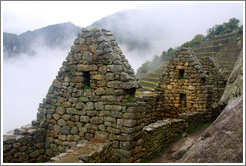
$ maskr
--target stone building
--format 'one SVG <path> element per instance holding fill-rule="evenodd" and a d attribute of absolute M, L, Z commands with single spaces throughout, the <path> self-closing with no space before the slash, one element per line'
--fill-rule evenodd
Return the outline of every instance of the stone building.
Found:
<path fill-rule="evenodd" d="M 157 105 L 156 110 L 164 112 L 164 117 L 177 118 L 179 114 L 186 112 L 206 112 L 208 115 L 208 119 L 211 114 L 211 106 L 213 102 L 217 102 L 221 96 L 223 92 L 225 85 L 223 74 L 218 70 L 211 59 L 207 57 L 199 61 L 194 55 L 193 51 L 190 49 L 182 47 L 175 53 L 170 61 L 166 71 L 164 72 L 156 89 L 159 94 L 159 105 Z"/>
<path fill-rule="evenodd" d="M 46 155 L 50 157 L 54 156 L 62 152 L 75 146 L 83 140 L 89 140 L 93 138 L 99 138 L 112 141 L 113 143 L 115 161 L 122 162 L 128 162 L 132 159 L 132 146 L 130 146 L 132 140 L 136 138 L 132 135 L 141 130 L 134 127 L 142 124 L 141 120 L 136 120 L 141 118 L 141 114 L 137 113 L 137 105 L 134 101 L 135 89 L 140 87 L 139 83 L 135 76 L 133 70 L 119 48 L 111 32 L 95 28 L 89 31 L 84 28 L 75 41 L 67 58 L 60 70 L 57 77 L 50 88 L 46 98 L 39 108 L 38 121 L 47 123 L 48 127 L 46 131 Z"/>
<path fill-rule="evenodd" d="M 44 141 L 44 145 L 37 153 L 36 159 L 43 155 L 48 159 L 68 150 L 85 141 L 88 141 L 93 138 L 97 138 L 111 141 L 113 145 L 113 161 L 118 162 L 132 162 L 138 159 L 135 157 L 137 152 L 133 150 L 138 146 L 136 143 L 141 137 L 142 129 L 144 125 L 141 114 L 138 109 L 139 105 L 135 100 L 135 90 L 141 86 L 134 74 L 134 71 L 129 64 L 115 40 L 112 33 L 105 30 L 96 29 L 89 30 L 82 28 L 81 32 L 75 40 L 73 45 L 56 78 L 49 89 L 47 94 L 43 101 L 39 106 L 37 116 L 37 121 L 31 122 L 36 125 L 36 129 L 45 128 L 45 135 L 44 140 L 39 140 L 40 142 Z M 28 152 L 26 157 L 26 161 L 32 161 Z M 22 133 L 20 128 L 16 133 Z M 16 157 L 14 161 L 20 161 Z"/>

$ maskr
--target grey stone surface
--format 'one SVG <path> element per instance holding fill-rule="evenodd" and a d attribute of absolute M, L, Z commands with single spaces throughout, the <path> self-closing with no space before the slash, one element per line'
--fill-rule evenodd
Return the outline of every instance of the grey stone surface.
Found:
<path fill-rule="evenodd" d="M 205 131 L 201 137 L 184 155 L 179 162 L 205 163 L 203 162 L 210 163 L 239 163 L 243 162 L 243 98 L 242 96 L 231 100 L 223 111 L 212 125 Z"/>

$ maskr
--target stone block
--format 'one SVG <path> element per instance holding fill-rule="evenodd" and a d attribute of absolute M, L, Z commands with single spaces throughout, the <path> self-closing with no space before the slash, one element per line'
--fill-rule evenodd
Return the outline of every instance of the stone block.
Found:
<path fill-rule="evenodd" d="M 39 122 L 43 122 L 45 119 L 45 115 L 41 113 L 37 112 L 37 121 Z"/>
<path fill-rule="evenodd" d="M 84 126 L 88 131 L 88 129 L 97 130 L 98 128 L 98 126 L 93 124 L 88 123 Z"/>
<path fill-rule="evenodd" d="M 111 102 L 116 101 L 117 101 L 116 97 L 114 96 L 102 96 L 101 99 L 103 101 Z"/>
<path fill-rule="evenodd" d="M 89 65 L 79 64 L 76 66 L 78 72 L 79 71 L 91 71 L 96 70 L 99 68 L 95 65 Z"/>
<path fill-rule="evenodd" d="M 80 118 L 80 122 L 87 123 L 90 121 L 90 117 L 88 116 L 81 116 Z"/>
<path fill-rule="evenodd" d="M 106 140 L 108 139 L 109 133 L 102 131 L 96 131 L 95 134 L 95 138 L 98 138 Z"/>
<path fill-rule="evenodd" d="M 115 118 L 121 118 L 122 116 L 122 112 L 116 111 L 111 111 L 111 116 Z"/>
<path fill-rule="evenodd" d="M 86 114 L 91 117 L 93 117 L 97 115 L 98 113 L 98 111 L 87 111 Z"/>
<path fill-rule="evenodd" d="M 93 110 L 94 108 L 94 103 L 92 102 L 87 102 L 85 106 L 85 110 Z"/>
<path fill-rule="evenodd" d="M 71 128 L 70 133 L 74 135 L 78 134 L 78 127 L 75 126 Z"/>
<path fill-rule="evenodd" d="M 124 72 L 122 72 L 120 77 L 121 81 L 125 82 L 130 80 L 134 80 L 135 78 Z"/>
<path fill-rule="evenodd" d="M 104 124 L 100 124 L 102 125 L 98 125 L 98 129 L 101 131 L 105 131 L 106 129 Z"/>
<path fill-rule="evenodd" d="M 95 124 L 102 124 L 104 122 L 103 117 L 93 117 L 90 119 L 90 123 Z"/>
<path fill-rule="evenodd" d="M 112 88 L 117 88 L 115 89 L 119 88 L 118 89 L 123 87 L 124 83 L 123 85 L 123 82 L 119 81 L 111 81 L 107 83 L 107 87 Z"/>
<path fill-rule="evenodd" d="M 119 105 L 105 105 L 105 110 L 114 111 L 121 111 L 121 108 L 123 108 Z"/>
<path fill-rule="evenodd" d="M 63 119 L 66 121 L 70 120 L 71 115 L 67 114 L 63 114 L 62 116 L 62 120 Z"/>
<path fill-rule="evenodd" d="M 104 75 L 100 74 L 98 74 L 90 76 L 93 78 L 91 79 L 99 80 L 103 80 L 104 79 Z"/>
<path fill-rule="evenodd" d="M 119 134 L 121 131 L 122 130 L 110 127 L 107 127 L 106 131 L 107 131 L 112 134 Z"/>
<path fill-rule="evenodd" d="M 97 81 L 97 86 L 100 87 L 105 87 L 107 84 L 106 80 L 99 80 L 101 81 Z"/>
<path fill-rule="evenodd" d="M 58 139 L 62 141 L 65 141 L 66 139 L 66 135 L 58 135 Z"/>
<path fill-rule="evenodd" d="M 98 110 L 103 110 L 104 108 L 104 104 L 101 102 L 96 102 L 95 105 L 95 109 Z"/>
<path fill-rule="evenodd" d="M 104 121 L 106 122 L 110 122 L 115 123 L 116 122 L 116 118 L 110 117 L 104 117 Z"/>
<path fill-rule="evenodd" d="M 121 157 L 126 158 L 127 158 L 131 157 L 132 153 L 131 151 L 120 149 L 114 149 L 113 151 L 114 155 L 116 155 L 118 157 L 123 158 Z"/>
<path fill-rule="evenodd" d="M 105 94 L 108 95 L 114 95 L 115 90 L 113 89 L 115 88 L 106 88 L 106 90 Z"/>
<path fill-rule="evenodd" d="M 82 133 L 86 133 L 87 132 L 87 128 L 83 127 L 79 127 L 79 131 Z"/>
<path fill-rule="evenodd" d="M 57 88 L 62 88 L 61 82 L 56 79 L 55 79 L 52 84 L 54 86 Z"/>
<path fill-rule="evenodd" d="M 60 119 L 61 117 L 61 115 L 57 114 L 53 114 L 53 118 L 56 120 Z"/>
<path fill-rule="evenodd" d="M 117 124 L 120 125 L 127 127 L 132 127 L 136 126 L 137 122 L 136 120 L 128 119 L 117 119 Z"/>
<path fill-rule="evenodd" d="M 70 127 L 66 126 L 65 126 L 61 128 L 61 133 L 65 135 L 67 135 L 71 132 L 68 131 L 70 131 Z"/>
<path fill-rule="evenodd" d="M 112 73 L 109 73 L 105 74 L 105 79 L 108 81 L 113 81 L 114 79 L 114 74 Z"/>

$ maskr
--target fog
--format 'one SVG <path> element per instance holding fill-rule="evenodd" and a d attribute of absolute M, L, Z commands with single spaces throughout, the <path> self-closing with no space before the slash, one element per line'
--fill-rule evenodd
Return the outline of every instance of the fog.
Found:
<path fill-rule="evenodd" d="M 50 48 L 42 44 L 38 45 L 35 44 L 35 48 L 36 55 L 31 56 L 26 54 L 22 54 L 18 55 L 14 58 L 4 59 L 3 66 L 3 126 L 3 132 L 5 133 L 16 128 L 20 128 L 23 124 L 24 125 L 31 123 L 31 121 L 36 119 L 37 108 L 42 101 L 45 97 L 52 82 L 55 78 L 61 66 L 67 55 L 70 48 L 60 49 L 62 48 Z"/>
<path fill-rule="evenodd" d="M 170 47 L 174 48 L 191 39 L 197 34 L 201 34 L 205 35 L 207 30 L 214 25 L 229 21 L 233 17 L 240 19 L 242 25 L 243 13 L 243 5 L 237 4 L 213 4 L 215 5 L 202 4 L 194 5 L 190 4 L 185 6 L 181 4 L 168 4 L 170 5 L 138 6 L 139 12 L 132 14 L 113 22 L 111 26 L 121 28 L 121 33 L 126 38 L 130 38 L 137 39 L 148 44 L 148 47 L 138 47 L 133 49 L 129 49 L 126 43 L 119 43 L 124 54 L 135 71 L 147 60 L 153 59 L 154 55 L 159 55 Z M 3 132 L 5 133 L 9 130 L 19 128 L 23 125 L 27 124 L 36 119 L 37 109 L 43 98 L 45 98 L 47 91 L 66 57 L 70 48 L 50 48 L 43 44 L 42 40 L 38 40 L 31 50 L 35 50 L 36 55 L 32 56 L 24 54 L 8 59 L 4 59 L 3 64 L 3 121 Z M 7 23 L 12 23 L 7 26 L 3 20 L 4 27 L 10 27 L 3 30 L 21 33 L 18 27 L 12 19 L 19 19 L 19 16 L 9 14 L 9 18 L 6 14 L 3 18 L 8 18 Z M 77 22 L 71 21 L 77 25 L 83 22 L 76 14 Z M 25 24 L 27 27 L 27 22 L 18 20 L 18 25 Z M 71 45 L 76 36 L 71 39 Z M 54 24 L 58 23 L 54 19 Z M 97 12 L 92 9 L 91 12 Z M 43 23 L 46 18 L 43 18 Z M 87 13 L 89 16 L 91 13 Z M 74 17 L 72 14 L 70 17 Z"/>
<path fill-rule="evenodd" d="M 234 17 L 240 20 L 241 25 L 243 22 L 243 6 L 239 4 L 208 4 L 204 3 L 200 4 L 184 4 L 175 4 L 155 5 L 132 10 L 122 11 L 118 13 L 99 20 L 95 26 L 113 31 L 118 38 L 119 44 L 125 55 L 128 59 L 135 71 L 147 60 L 151 60 L 156 55 L 161 55 L 161 53 L 171 47 L 174 48 L 192 39 L 195 35 L 200 34 L 206 35 L 209 28 L 210 28 L 217 24 L 221 24 L 229 21 L 229 19 Z M 141 43 L 132 48 L 128 48 L 131 42 L 136 42 Z M 127 42 L 129 42 L 127 46 Z"/>

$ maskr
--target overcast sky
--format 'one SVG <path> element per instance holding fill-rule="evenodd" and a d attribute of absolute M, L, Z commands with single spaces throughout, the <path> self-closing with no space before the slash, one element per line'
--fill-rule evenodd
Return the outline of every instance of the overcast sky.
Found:
<path fill-rule="evenodd" d="M 210 1 L 206 2 L 197 2 L 199 3 L 191 2 L 165 2 L 160 1 L 154 2 L 144 1 L 140 2 L 134 1 L 75 1 L 72 2 L 68 1 L 30 1 L 14 1 L 1 1 L 1 7 L 3 26 L 3 30 L 7 32 L 20 34 L 28 30 L 32 30 L 43 27 L 48 25 L 70 21 L 78 26 L 85 27 L 98 20 L 106 16 L 118 11 L 130 9 L 141 9 L 163 11 L 177 11 L 177 16 L 183 18 L 179 11 L 181 8 L 182 12 L 185 9 L 187 13 L 192 13 L 193 20 L 200 21 L 206 21 L 209 25 L 213 25 L 215 23 L 226 21 L 233 16 L 241 20 L 243 16 L 242 14 L 243 8 L 242 4 L 234 1 L 224 2 L 223 3 L 219 2 L 215 3 Z M 209 20 L 204 20 L 202 16 L 205 16 L 208 15 Z M 196 22 L 188 22 L 192 25 Z M 220 16 L 223 15 L 223 18 Z"/>

